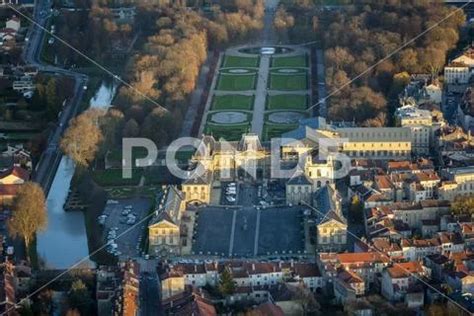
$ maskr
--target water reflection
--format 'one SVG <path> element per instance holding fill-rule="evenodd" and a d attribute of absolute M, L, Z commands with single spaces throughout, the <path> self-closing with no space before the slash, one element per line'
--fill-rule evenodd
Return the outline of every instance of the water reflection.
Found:
<path fill-rule="evenodd" d="M 67 197 L 75 167 L 74 163 L 68 158 L 63 156 L 57 171 L 47 198 L 48 216 L 48 228 L 43 232 L 38 234 L 38 241 L 37 246 L 38 254 L 47 268 L 64 269 L 70 267 L 89 255 L 89 253 L 83 213 L 78 211 L 65 212 L 63 207 Z M 116 84 L 108 84 L 104 82 L 100 87 L 95 95 L 90 101 L 90 107 L 95 108 L 105 108 L 109 106 L 116 90 Z M 93 266 L 93 262 L 87 260 L 79 265 L 83 266 Z"/>

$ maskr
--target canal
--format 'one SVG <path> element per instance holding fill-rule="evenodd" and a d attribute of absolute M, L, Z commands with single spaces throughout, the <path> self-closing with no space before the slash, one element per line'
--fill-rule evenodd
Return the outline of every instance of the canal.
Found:
<path fill-rule="evenodd" d="M 58 269 L 66 269 L 77 263 L 88 256 L 89 252 L 86 233 L 83 213 L 79 211 L 75 211 L 65 212 L 63 207 L 69 191 L 72 178 L 74 174 L 75 166 L 73 162 L 67 157 L 63 156 L 60 163 L 47 198 L 48 218 L 48 226 L 46 230 L 38 234 L 37 239 L 37 249 L 38 255 L 45 268 Z M 115 84 L 103 82 L 90 102 L 90 108 L 107 108 L 110 104 L 117 88 Z M 85 260 L 81 267 L 95 265 L 91 261 Z"/>

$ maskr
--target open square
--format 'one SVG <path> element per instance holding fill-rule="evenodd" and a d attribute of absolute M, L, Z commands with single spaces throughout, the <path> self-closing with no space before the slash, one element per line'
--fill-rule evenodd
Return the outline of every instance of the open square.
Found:
<path fill-rule="evenodd" d="M 303 253 L 304 249 L 304 232 L 302 220 L 302 208 L 297 207 L 272 208 L 259 210 L 253 207 L 232 209 L 217 207 L 207 207 L 199 210 L 192 251 L 197 255 L 210 255 L 247 257 Z"/>

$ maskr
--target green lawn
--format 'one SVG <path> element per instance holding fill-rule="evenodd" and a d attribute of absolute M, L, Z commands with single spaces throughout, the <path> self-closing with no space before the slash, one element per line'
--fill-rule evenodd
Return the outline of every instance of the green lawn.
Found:
<path fill-rule="evenodd" d="M 277 90 L 305 90 L 308 88 L 307 75 L 288 75 L 270 74 L 270 89 Z"/>
<path fill-rule="evenodd" d="M 230 56 L 226 55 L 223 62 L 222 67 L 257 67 L 259 63 L 259 58 L 257 57 L 250 57 Z"/>
<path fill-rule="evenodd" d="M 217 86 L 217 90 L 235 91 L 252 90 L 255 88 L 256 75 L 236 75 L 220 74 Z"/>
<path fill-rule="evenodd" d="M 230 125 L 208 124 L 206 125 L 204 133 L 208 135 L 212 135 L 216 139 L 223 138 L 228 141 L 235 141 L 240 140 L 243 134 L 249 132 L 250 128 L 249 122 L 244 124 Z"/>
<path fill-rule="evenodd" d="M 98 185 L 103 186 L 115 186 L 132 185 L 136 185 L 139 183 L 143 170 L 135 168 L 132 172 L 132 178 L 130 179 L 123 178 L 122 171 L 121 167 L 116 169 L 96 170 L 92 172 L 92 176 L 94 180 Z"/>
<path fill-rule="evenodd" d="M 284 133 L 288 132 L 297 128 L 299 126 L 296 124 L 280 125 L 265 123 L 263 131 L 263 140 L 268 141 L 275 137 L 279 137 Z"/>
<path fill-rule="evenodd" d="M 267 110 L 282 109 L 289 109 L 306 110 L 308 103 L 308 95 L 301 95 L 283 94 L 280 95 L 267 96 Z"/>
<path fill-rule="evenodd" d="M 253 96 L 239 95 L 223 95 L 219 96 L 214 96 L 212 103 L 212 110 L 232 109 L 247 110 L 252 110 L 254 97 Z"/>
<path fill-rule="evenodd" d="M 306 67 L 307 65 L 307 56 L 305 55 L 298 55 L 300 56 L 282 57 L 274 57 L 272 60 L 272 67 Z"/>
<path fill-rule="evenodd" d="M 119 148 L 109 152 L 107 155 L 107 160 L 108 158 L 109 163 L 119 166 L 122 166 L 123 161 L 124 157 L 122 155 L 122 149 Z M 135 166 L 136 159 L 144 158 L 147 157 L 148 151 L 146 148 L 142 147 L 133 147 L 132 150 L 132 162 Z"/>
<path fill-rule="evenodd" d="M 146 179 L 145 183 L 148 185 L 159 185 L 176 184 L 180 183 L 180 179 L 177 178 L 172 175 L 169 170 L 167 166 L 153 166 L 151 167 L 147 167 L 144 175 Z"/>

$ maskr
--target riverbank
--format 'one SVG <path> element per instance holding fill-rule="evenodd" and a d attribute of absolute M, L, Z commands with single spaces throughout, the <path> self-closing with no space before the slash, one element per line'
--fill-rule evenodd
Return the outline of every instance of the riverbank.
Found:
<path fill-rule="evenodd" d="M 88 257 L 91 249 L 96 249 L 96 247 L 91 248 L 87 236 L 87 227 L 91 227 L 91 222 L 96 220 L 96 216 L 92 221 L 92 215 L 88 212 L 79 212 L 77 211 L 65 212 L 64 205 L 69 192 L 72 180 L 76 169 L 74 164 L 68 157 L 63 156 L 60 162 L 55 175 L 47 198 L 48 220 L 48 226 L 45 231 L 38 233 L 37 240 L 37 246 L 38 260 L 43 268 L 66 269 L 72 266 L 81 260 Z M 116 85 L 112 83 L 108 84 L 104 82 L 99 86 L 97 81 L 89 82 L 89 87 L 95 86 L 99 87 L 94 94 L 92 87 L 88 89 L 85 100 L 90 100 L 89 102 L 85 101 L 81 108 L 85 107 L 98 108 L 104 108 L 108 107 L 115 94 L 116 89 Z M 95 209 L 99 207 L 94 204 L 106 199 L 96 195 L 97 201 L 93 200 Z M 96 265 L 90 260 L 85 260 L 83 264 L 92 267 Z"/>

